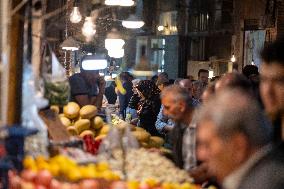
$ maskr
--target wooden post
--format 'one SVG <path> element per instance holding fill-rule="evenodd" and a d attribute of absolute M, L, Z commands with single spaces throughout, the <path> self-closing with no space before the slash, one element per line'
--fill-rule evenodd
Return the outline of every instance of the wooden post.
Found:
<path fill-rule="evenodd" d="M 9 39 L 8 39 L 10 47 L 9 65 L 8 88 L 8 103 L 7 107 L 8 111 L 7 118 L 7 123 L 10 124 L 20 123 L 21 117 L 21 105 L 22 81 L 23 59 L 22 61 L 23 55 L 23 29 L 24 23 L 22 18 L 24 18 L 24 12 L 22 8 L 17 14 L 14 14 L 11 18 L 11 24 L 9 30 Z M 22 1 L 20 0 L 12 0 L 12 7 L 14 7 Z"/>

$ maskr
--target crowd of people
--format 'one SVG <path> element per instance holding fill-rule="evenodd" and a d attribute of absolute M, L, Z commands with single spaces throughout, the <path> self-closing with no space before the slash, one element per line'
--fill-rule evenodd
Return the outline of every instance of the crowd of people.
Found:
<path fill-rule="evenodd" d="M 226 189 L 252 189 L 257 188 L 268 189 L 277 189 L 284 188 L 284 151 L 283 147 L 284 129 L 284 66 L 284 40 L 280 39 L 264 47 L 260 54 L 262 61 L 259 72 L 257 67 L 253 65 L 244 66 L 242 73 L 234 72 L 226 74 L 208 82 L 209 71 L 203 69 L 199 70 L 198 77 L 196 81 L 189 77 L 170 80 L 166 72 L 160 73 L 157 77 L 147 80 L 134 79 L 128 72 L 124 72 L 119 76 L 126 91 L 123 95 L 117 90 L 120 108 L 119 112 L 122 119 L 127 119 L 137 126 L 143 128 L 153 135 L 163 137 L 166 141 L 165 146 L 173 151 L 173 162 L 179 167 L 188 171 L 197 184 L 214 184 L 218 187 Z M 87 90 L 84 81 L 74 82 L 71 77 L 70 82 L 74 99 L 83 105 L 94 96 L 98 98 L 103 86 L 103 82 L 96 82 L 98 90 Z M 79 93 L 77 87 L 83 88 Z"/>

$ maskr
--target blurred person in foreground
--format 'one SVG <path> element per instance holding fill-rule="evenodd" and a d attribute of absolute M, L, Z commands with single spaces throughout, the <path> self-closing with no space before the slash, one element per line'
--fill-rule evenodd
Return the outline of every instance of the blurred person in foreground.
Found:
<path fill-rule="evenodd" d="M 283 143 L 284 137 L 284 55 L 283 51 L 284 47 L 284 38 L 281 38 L 272 43 L 264 48 L 261 53 L 262 62 L 260 69 L 260 92 L 261 96 L 265 109 L 265 110 L 273 122 L 275 136 L 274 137 L 276 143 L 282 143 L 282 151 L 284 147 Z"/>
<path fill-rule="evenodd" d="M 192 98 L 190 94 L 189 96 L 188 90 L 177 85 L 170 85 L 163 90 L 161 94 L 161 100 L 164 107 L 163 114 L 167 116 L 175 122 L 175 125 L 171 133 L 171 139 L 173 154 L 173 158 L 174 162 L 178 167 L 189 171 L 196 166 L 196 158 L 195 149 L 196 151 L 195 144 L 196 144 L 195 131 L 196 127 L 193 121 L 193 117 L 194 107 L 192 103 Z"/>
<path fill-rule="evenodd" d="M 222 91 L 201 108 L 197 121 L 198 158 L 204 161 L 207 165 L 209 174 L 216 177 L 217 181 L 221 184 L 224 189 L 281 189 L 284 185 L 284 172 L 283 153 L 273 154 L 272 135 L 272 129 L 270 124 L 263 112 L 259 107 L 258 103 L 247 93 L 240 89 L 227 89 Z"/>

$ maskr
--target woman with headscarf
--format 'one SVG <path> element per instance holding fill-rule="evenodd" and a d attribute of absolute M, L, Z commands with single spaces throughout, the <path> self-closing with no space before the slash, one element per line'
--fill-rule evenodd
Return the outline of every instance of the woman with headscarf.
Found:
<path fill-rule="evenodd" d="M 153 81 L 149 80 L 142 80 L 144 81 L 140 81 L 136 87 L 140 100 L 138 104 L 137 111 L 138 116 L 139 120 L 138 126 L 142 127 L 143 128 L 148 131 L 151 135 L 155 136 L 159 136 L 160 135 L 157 130 L 155 126 L 155 123 L 157 119 L 157 116 L 159 112 L 161 106 L 160 95 L 160 91 Z"/>

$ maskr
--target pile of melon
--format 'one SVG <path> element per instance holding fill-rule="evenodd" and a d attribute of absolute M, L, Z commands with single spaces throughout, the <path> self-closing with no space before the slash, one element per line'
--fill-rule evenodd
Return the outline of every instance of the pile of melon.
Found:
<path fill-rule="evenodd" d="M 97 116 L 97 111 L 98 113 L 97 107 L 93 105 L 86 105 L 81 108 L 80 107 L 77 103 L 73 102 L 69 102 L 68 104 L 63 107 L 63 113 L 59 115 L 61 122 L 66 128 L 70 135 L 74 136 L 78 136 L 82 138 L 87 135 L 91 135 L 96 139 L 103 139 L 108 133 L 110 129 L 109 125 L 106 124 L 100 116 Z"/>

